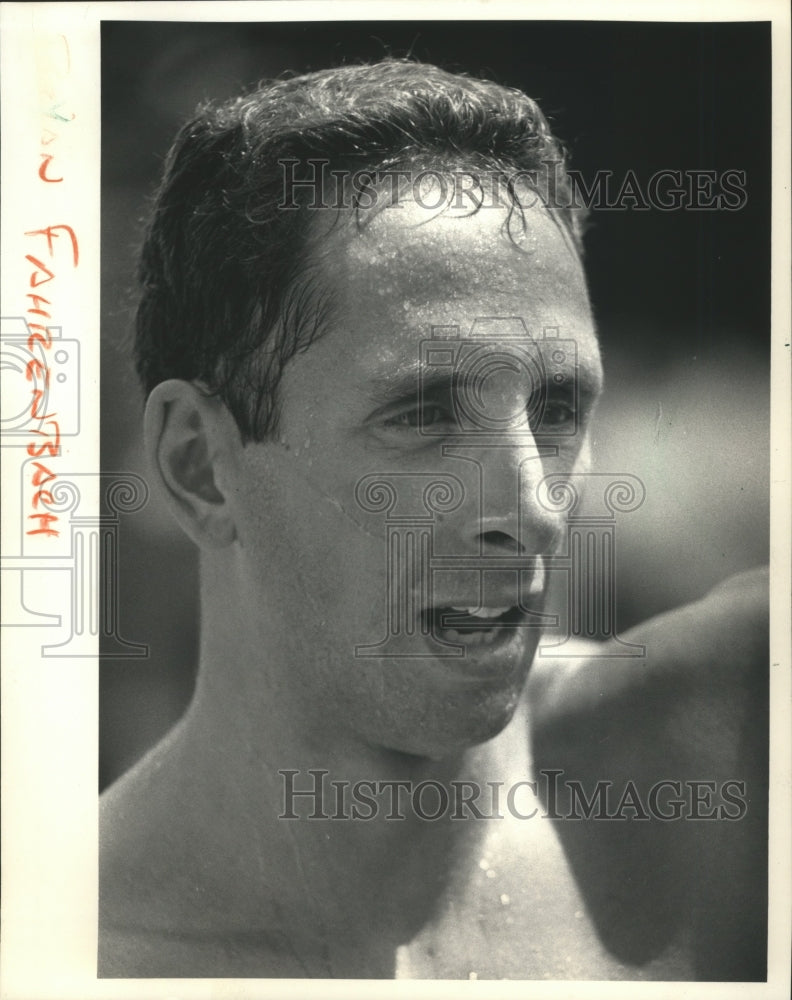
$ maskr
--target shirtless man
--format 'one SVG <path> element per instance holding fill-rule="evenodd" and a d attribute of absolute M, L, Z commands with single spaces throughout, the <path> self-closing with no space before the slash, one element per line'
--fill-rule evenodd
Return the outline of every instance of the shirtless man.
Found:
<path fill-rule="evenodd" d="M 196 692 L 187 713 L 170 735 L 104 795 L 102 806 L 99 975 L 107 976 L 763 979 L 764 975 L 763 757 L 766 668 L 766 579 L 755 573 L 728 582 L 698 603 L 650 622 L 623 638 L 647 647 L 641 660 L 602 656 L 535 660 L 552 559 L 564 538 L 565 518 L 540 497 L 544 477 L 570 480 L 588 471 L 587 427 L 603 382 L 600 355 L 581 262 L 580 224 L 570 200 L 561 151 L 535 103 L 519 93 L 415 64 L 388 62 L 297 77 L 201 114 L 183 129 L 172 151 L 143 254 L 137 353 L 148 401 L 145 433 L 151 468 L 179 523 L 201 550 L 201 646 Z M 463 559 L 464 568 L 432 571 L 425 553 L 408 568 L 386 564 L 387 518 L 362 501 L 380 478 L 395 483 L 395 500 L 414 516 L 433 480 L 460 491 L 433 509 L 431 555 Z M 660 781 L 678 781 L 685 810 L 715 819 L 664 819 L 626 809 L 619 819 L 567 819 L 570 777 L 591 794 L 599 780 L 646 795 Z M 560 381 L 540 385 L 515 359 L 508 335 L 517 317 L 532 338 L 553 327 L 576 346 L 576 361 Z M 443 330 L 473 341 L 484 317 L 495 364 L 481 373 L 432 362 L 422 345 Z M 503 788 L 501 807 L 434 814 L 430 793 L 416 804 L 410 793 L 425 781 L 446 790 Z M 387 656 L 370 653 L 386 631 L 386 579 L 413 610 L 418 634 L 395 633 Z M 486 446 L 465 450 L 459 396 L 468 392 L 488 419 Z M 379 799 L 367 812 L 338 802 L 337 792 L 384 786 L 404 793 L 403 807 Z M 310 793 L 319 771 L 326 772 L 327 800 Z M 564 776 L 551 802 L 547 774 Z"/>

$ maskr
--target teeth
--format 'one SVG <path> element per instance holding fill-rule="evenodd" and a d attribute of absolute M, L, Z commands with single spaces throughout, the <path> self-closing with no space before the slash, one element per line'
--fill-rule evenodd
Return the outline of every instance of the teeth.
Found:
<path fill-rule="evenodd" d="M 492 619 L 500 616 L 509 610 L 509 606 L 501 607 L 484 607 L 480 608 L 474 607 L 458 607 L 452 606 L 451 610 L 456 612 L 465 613 L 473 617 L 485 619 Z"/>

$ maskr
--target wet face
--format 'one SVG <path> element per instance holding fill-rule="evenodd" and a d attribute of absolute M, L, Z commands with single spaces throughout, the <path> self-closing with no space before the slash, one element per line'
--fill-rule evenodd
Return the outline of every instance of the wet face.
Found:
<path fill-rule="evenodd" d="M 431 211 L 407 201 L 375 214 L 360 230 L 344 219 L 322 243 L 318 274 L 335 296 L 329 331 L 286 365 L 280 388 L 280 439 L 245 446 L 235 475 L 234 498 L 241 589 L 268 685 L 286 693 L 308 736 L 319 748 L 340 739 L 437 758 L 490 738 L 503 728 L 514 711 L 538 643 L 547 578 L 544 559 L 559 543 L 564 523 L 542 505 L 537 486 L 548 473 L 582 471 L 586 461 L 585 431 L 602 380 L 599 354 L 581 265 L 557 225 L 539 205 L 526 211 L 527 230 L 516 246 L 505 233 L 506 209 L 486 208 L 475 214 Z"/>

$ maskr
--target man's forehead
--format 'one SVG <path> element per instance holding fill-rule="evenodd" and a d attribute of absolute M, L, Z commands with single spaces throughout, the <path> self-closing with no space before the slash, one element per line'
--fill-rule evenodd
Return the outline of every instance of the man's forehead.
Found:
<path fill-rule="evenodd" d="M 514 288 L 509 283 L 514 267 L 504 271 L 503 266 L 507 261 L 531 274 L 534 289 L 539 289 L 543 277 L 549 284 L 561 280 L 583 284 L 583 275 L 580 260 L 561 226 L 541 204 L 530 204 L 519 209 L 513 205 L 487 204 L 474 211 L 469 206 L 460 211 L 451 204 L 435 209 L 406 196 L 395 204 L 359 213 L 355 225 L 345 224 L 335 227 L 328 242 L 325 256 L 352 275 L 362 270 L 379 272 L 387 285 L 397 281 L 411 290 L 411 301 L 419 302 L 436 294 L 439 286 L 479 291 L 481 295 L 494 294 L 505 288 Z"/>
<path fill-rule="evenodd" d="M 479 337 L 483 317 L 512 318 L 519 326 L 505 331 L 506 339 L 542 340 L 546 327 L 580 344 L 576 354 L 596 374 L 599 355 L 581 262 L 561 228 L 541 204 L 525 208 L 525 225 L 507 230 L 510 214 L 505 207 L 482 207 L 476 214 L 427 209 L 412 201 L 397 207 L 382 208 L 356 226 L 354 217 L 341 218 L 326 230 L 327 238 L 318 243 L 318 279 L 331 294 L 332 305 L 326 332 L 301 359 L 307 377 L 327 383 L 342 379 L 357 384 L 392 382 L 395 375 L 402 384 L 415 383 L 422 365 L 421 343 L 436 336 Z M 494 347 L 505 336 L 502 322 L 496 331 L 483 331 Z"/>
<path fill-rule="evenodd" d="M 431 336 L 432 326 L 451 323 L 467 329 L 477 316 L 521 316 L 532 324 L 531 335 L 538 325 L 567 325 L 570 317 L 590 319 L 585 279 L 579 258 L 550 214 L 541 205 L 525 209 L 525 225 L 516 227 L 507 208 L 487 206 L 472 214 L 427 209 L 412 201 L 379 210 L 357 227 L 351 219 L 343 219 L 332 229 L 319 254 L 320 279 L 332 295 L 336 326 L 346 327 L 367 320 L 389 327 L 398 341 L 399 330 L 411 335 Z"/>

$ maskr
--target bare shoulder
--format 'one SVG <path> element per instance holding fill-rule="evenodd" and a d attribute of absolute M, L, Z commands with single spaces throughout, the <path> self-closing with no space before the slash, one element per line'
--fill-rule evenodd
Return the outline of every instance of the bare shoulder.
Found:
<path fill-rule="evenodd" d="M 170 879 L 163 876 L 175 874 L 175 846 L 177 819 L 183 811 L 184 803 L 171 796 L 166 748 L 157 747 L 101 795 L 99 807 L 99 856 L 100 924 L 123 926 L 145 925 L 162 917 L 157 909 L 168 907 L 164 901 Z"/>
<path fill-rule="evenodd" d="M 653 618 L 626 633 L 625 638 L 646 650 L 640 659 L 621 658 L 606 645 L 576 661 L 542 663 L 532 681 L 532 745 L 537 768 L 560 771 L 557 832 L 599 934 L 613 952 L 638 963 L 681 936 L 694 943 L 696 978 L 735 979 L 763 978 L 765 968 L 768 698 L 768 572 L 760 568 L 729 578 L 698 600 Z M 607 791 L 614 807 L 596 805 Z M 660 799 L 673 793 L 673 810 Z"/>
<path fill-rule="evenodd" d="M 244 813 L 235 803 L 223 802 L 205 791 L 176 739 L 158 746 L 101 796 L 100 809 L 99 937 L 98 970 L 100 977 L 302 977 L 312 974 L 304 965 L 318 949 L 301 931 L 298 922 L 283 909 L 289 906 L 288 876 L 263 832 L 249 827 Z M 253 850 L 258 862 L 254 869 L 244 857 L 243 845 Z"/>
<path fill-rule="evenodd" d="M 625 656 L 619 642 L 580 643 L 563 658 L 541 658 L 532 666 L 528 690 L 535 733 L 545 726 L 564 725 L 564 738 L 569 739 L 569 720 L 591 718 L 609 710 L 624 718 L 643 718 L 653 731 L 671 721 L 671 737 L 679 732 L 678 713 L 694 704 L 697 712 L 718 713 L 720 722 L 742 715 L 745 694 L 764 695 L 769 637 L 769 571 L 762 567 L 731 575 L 697 600 L 659 614 L 631 629 L 623 636 L 641 655 Z M 685 733 L 692 746 L 698 743 L 695 732 Z M 631 727 L 636 736 L 644 730 L 637 724 Z"/>
<path fill-rule="evenodd" d="M 227 936 L 188 934 L 165 928 L 122 928 L 103 926 L 99 937 L 98 974 L 99 978 L 201 978 L 206 977 L 261 978 L 300 978 L 310 974 L 290 943 L 276 930 Z"/>
<path fill-rule="evenodd" d="M 171 847 L 171 824 L 162 808 L 160 771 L 163 766 L 163 752 L 158 749 L 147 756 L 102 794 L 99 809 L 99 949 L 98 972 L 101 977 L 131 977 L 179 974 L 171 971 L 185 955 L 188 945 L 173 933 L 175 909 L 174 879 L 178 879 L 178 870 Z"/>

